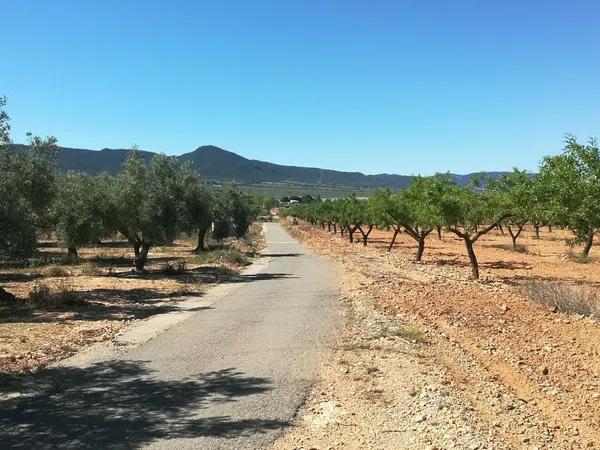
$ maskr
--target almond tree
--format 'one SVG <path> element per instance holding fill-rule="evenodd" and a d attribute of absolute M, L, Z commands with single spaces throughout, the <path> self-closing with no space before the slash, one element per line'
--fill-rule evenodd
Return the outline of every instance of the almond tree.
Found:
<path fill-rule="evenodd" d="M 369 202 L 365 200 L 360 200 L 353 194 L 340 202 L 340 223 L 343 229 L 348 231 L 349 242 L 354 243 L 354 234 L 357 230 L 361 234 L 363 245 L 367 246 L 368 238 L 374 226 L 374 219 L 372 216 Z"/>
<path fill-rule="evenodd" d="M 454 185 L 447 189 L 441 200 L 441 213 L 447 228 L 463 240 L 471 266 L 473 278 L 479 279 L 479 267 L 474 248 L 475 242 L 482 236 L 498 226 L 504 220 L 510 217 L 510 213 L 504 209 L 504 205 L 497 195 L 489 191 L 483 192 L 476 190 L 472 187 L 461 187 Z"/>
<path fill-rule="evenodd" d="M 583 243 L 582 257 L 587 258 L 593 244 L 594 235 L 600 228 L 600 151 L 596 140 L 591 138 L 587 145 L 579 144 L 574 136 L 567 135 L 563 154 L 544 158 L 539 175 L 541 185 L 546 192 L 548 215 L 552 218 L 552 222 L 565 227 L 572 231 L 574 235 L 573 244 Z"/>
<path fill-rule="evenodd" d="M 387 251 L 391 250 L 399 233 L 403 231 L 417 242 L 417 252 L 415 256 L 415 261 L 420 261 L 424 252 L 426 239 L 435 228 L 443 226 L 443 220 L 440 201 L 444 194 L 445 187 L 449 182 L 445 176 L 438 176 L 428 178 L 418 177 L 414 178 L 409 186 L 399 193 L 395 194 L 388 190 L 377 192 L 372 199 L 379 218 L 379 226 L 391 226 L 395 232 Z"/>
<path fill-rule="evenodd" d="M 517 250 L 517 240 L 521 234 L 526 223 L 535 218 L 534 208 L 537 203 L 536 195 L 535 179 L 525 171 L 521 171 L 515 168 L 511 174 L 504 175 L 497 180 L 490 180 L 487 185 L 487 189 L 497 194 L 504 203 L 504 209 L 511 212 L 511 216 L 505 219 L 503 223 L 507 228 L 512 241 L 513 249 Z"/>
<path fill-rule="evenodd" d="M 374 193 L 371 199 L 375 213 L 377 226 L 381 229 L 393 229 L 394 233 L 391 241 L 388 247 L 388 253 L 392 249 L 398 236 L 402 231 L 402 224 L 407 214 L 405 206 L 401 203 L 398 195 L 388 188 L 383 190 L 379 190 Z"/>

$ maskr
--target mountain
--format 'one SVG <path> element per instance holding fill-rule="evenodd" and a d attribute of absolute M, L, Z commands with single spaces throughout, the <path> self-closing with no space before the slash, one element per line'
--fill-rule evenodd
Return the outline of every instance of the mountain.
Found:
<path fill-rule="evenodd" d="M 276 183 L 289 183 L 328 186 L 351 186 L 363 188 L 373 188 L 387 186 L 394 188 L 408 186 L 412 176 L 389 174 L 366 175 L 359 172 L 347 172 L 316 168 L 281 165 L 257 160 L 247 159 L 235 153 L 210 145 L 197 147 L 194 151 L 175 157 L 179 160 L 191 162 L 203 179 L 216 182 L 231 181 L 243 184 Z M 93 150 L 61 147 L 56 160 L 57 166 L 61 171 L 76 170 L 95 175 L 104 172 L 114 175 L 118 173 L 128 153 L 128 149 L 111 149 Z M 470 175 L 453 175 L 459 184 L 469 183 Z M 141 151 L 142 158 L 149 159 L 157 153 L 147 151 Z M 25 145 L 15 144 L 16 148 L 23 150 L 27 148 Z M 505 172 L 490 172 L 489 174 L 495 177 Z"/>
<path fill-rule="evenodd" d="M 401 175 L 366 175 L 359 172 L 346 172 L 324 169 L 281 165 L 255 160 L 251 160 L 214 146 L 202 146 L 190 153 L 184 154 L 179 157 L 183 160 L 191 161 L 202 177 L 207 179 L 230 180 L 251 184 L 265 182 L 284 182 L 301 183 L 315 185 L 337 185 L 371 187 L 389 186 L 394 187 L 406 186 L 410 181 L 410 177 Z"/>

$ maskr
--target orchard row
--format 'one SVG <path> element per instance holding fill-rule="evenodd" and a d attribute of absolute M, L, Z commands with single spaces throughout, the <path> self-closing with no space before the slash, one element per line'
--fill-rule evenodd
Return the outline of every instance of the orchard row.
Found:
<path fill-rule="evenodd" d="M 564 151 L 558 155 L 545 157 L 537 174 L 531 174 L 515 169 L 512 173 L 494 179 L 484 176 L 474 178 L 470 186 L 458 186 L 448 174 L 414 178 L 409 186 L 397 193 L 387 189 L 377 191 L 367 199 L 360 199 L 355 196 L 295 205 L 287 209 L 285 214 L 301 218 L 347 236 L 352 243 L 357 236 L 366 245 L 373 228 L 393 229 L 394 235 L 389 247 L 390 251 L 399 233 L 404 232 L 417 242 L 416 260 L 420 260 L 425 250 L 426 239 L 432 232 L 444 229 L 454 234 L 464 242 L 474 278 L 479 278 L 479 268 L 474 246 L 479 238 L 495 228 L 505 227 L 510 235 L 514 249 L 526 223 L 532 223 L 539 238 L 539 228 L 544 225 L 563 227 L 574 233 L 570 244 L 583 244 L 582 257 L 587 258 L 593 243 L 594 237 L 600 228 L 600 152 L 595 139 L 584 145 L 571 136 L 567 136 Z"/>

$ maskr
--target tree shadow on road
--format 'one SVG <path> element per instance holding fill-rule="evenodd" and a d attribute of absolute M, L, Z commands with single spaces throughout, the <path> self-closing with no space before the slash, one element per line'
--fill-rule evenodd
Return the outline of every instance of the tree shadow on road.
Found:
<path fill-rule="evenodd" d="M 48 368 L 28 377 L 0 375 L 0 448 L 135 448 L 157 439 L 190 438 L 205 436 L 231 438 L 276 430 L 288 424 L 284 421 L 262 418 L 236 420 L 226 416 L 194 417 L 195 413 L 213 403 L 233 402 L 242 397 L 264 393 L 272 388 L 269 379 L 246 376 L 232 368 L 205 373 L 186 380 L 170 381 L 157 379 L 145 362 L 110 361 L 93 365 L 87 368 L 61 367 Z"/>
<path fill-rule="evenodd" d="M 260 256 L 263 257 L 275 258 L 292 257 L 296 257 L 305 256 L 305 254 L 301 253 L 261 253 Z"/>

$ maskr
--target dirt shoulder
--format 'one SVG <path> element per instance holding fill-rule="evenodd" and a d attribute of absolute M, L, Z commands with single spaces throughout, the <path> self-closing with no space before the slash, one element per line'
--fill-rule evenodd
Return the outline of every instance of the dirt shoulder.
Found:
<path fill-rule="evenodd" d="M 546 279 L 554 277 L 565 282 L 587 282 L 594 288 L 594 262 L 584 265 L 572 262 L 560 239 L 542 241 L 537 245 L 546 247 L 543 252 L 531 251 L 525 255 L 504 249 L 501 236 L 491 235 L 478 250 L 484 267 L 484 281 L 471 281 L 459 243 L 445 236 L 443 241 L 431 240 L 427 261 L 418 265 L 411 260 L 413 247 L 409 241 L 400 241 L 391 253 L 385 251 L 387 234 L 376 235 L 375 244 L 366 248 L 359 244 L 350 244 L 322 230 L 301 224 L 289 227 L 291 233 L 314 250 L 337 261 L 343 285 L 341 295 L 348 317 L 346 329 L 332 357 L 324 367 L 319 381 L 298 417 L 297 425 L 289 429 L 275 448 L 595 448 L 600 439 L 600 326 L 589 318 L 552 312 L 548 307 L 534 303 L 515 281 L 516 277 Z M 509 261 L 495 272 L 493 263 L 501 259 Z M 553 263 L 561 261 L 564 267 L 552 269 Z"/>

